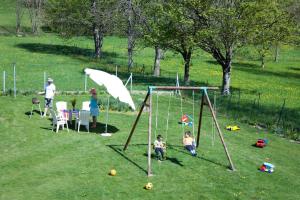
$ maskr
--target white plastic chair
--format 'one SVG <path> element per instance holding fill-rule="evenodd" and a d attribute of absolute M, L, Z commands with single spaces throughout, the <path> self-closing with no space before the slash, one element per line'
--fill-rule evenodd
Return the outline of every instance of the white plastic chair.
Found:
<path fill-rule="evenodd" d="M 58 113 L 62 112 L 63 110 L 67 110 L 67 102 L 62 101 L 58 101 L 57 103 L 56 101 L 56 109 Z"/>
<path fill-rule="evenodd" d="M 67 111 L 67 102 L 62 101 L 58 101 L 57 103 L 56 101 L 56 108 L 58 115 L 64 116 L 67 120 L 69 120 L 67 114 L 69 112 L 65 112 L 63 111 Z"/>
<path fill-rule="evenodd" d="M 82 102 L 82 110 L 90 111 L 90 102 L 89 101 L 86 101 Z"/>
<path fill-rule="evenodd" d="M 55 110 L 50 109 L 50 112 L 52 116 L 53 121 L 52 124 L 53 122 L 52 130 L 52 132 L 54 128 L 56 125 L 56 134 L 58 131 L 60 126 L 62 126 L 62 129 L 64 129 L 64 125 L 66 125 L 67 131 L 69 132 L 67 120 L 65 119 L 63 115 L 58 115 L 53 111 Z"/>
<path fill-rule="evenodd" d="M 76 130 L 78 126 L 78 131 L 79 133 L 80 125 L 82 125 L 86 126 L 86 127 L 89 133 L 89 126 L 90 120 L 89 122 L 90 116 L 90 111 L 82 110 L 80 110 L 79 113 L 79 115 L 77 119 L 76 118 L 75 128 Z"/>

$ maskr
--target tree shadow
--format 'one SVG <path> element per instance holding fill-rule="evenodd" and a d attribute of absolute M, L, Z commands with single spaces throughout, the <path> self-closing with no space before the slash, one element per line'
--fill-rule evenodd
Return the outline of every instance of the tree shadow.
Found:
<path fill-rule="evenodd" d="M 20 43 L 22 44 L 17 44 L 16 47 L 24 49 L 30 52 L 59 55 L 70 56 L 74 57 L 79 56 L 83 56 L 88 58 L 93 57 L 94 53 L 93 49 L 88 49 L 75 46 L 61 45 L 53 44 L 33 43 Z M 103 57 L 116 57 L 119 56 L 115 53 L 107 52 L 103 52 Z"/>
<path fill-rule="evenodd" d="M 149 85 L 158 86 L 176 86 L 176 75 L 173 76 L 175 77 L 167 77 L 163 76 L 157 77 L 150 75 L 145 75 L 142 73 L 135 73 L 133 74 L 134 84 L 136 84 L 142 86 L 144 86 L 146 90 Z M 191 80 L 189 86 L 209 86 L 208 83 L 203 82 L 199 81 L 195 81 Z M 127 80 L 129 78 L 130 74 L 130 72 L 120 72 L 122 71 L 118 72 L 118 77 L 123 80 Z M 104 70 L 108 73 L 113 74 L 115 73 L 114 69 L 108 69 L 110 68 Z M 97 70 L 101 70 L 103 71 L 104 69 L 99 67 L 91 67 L 89 68 Z M 181 80 L 180 85 L 183 86 L 184 86 L 184 84 Z M 85 73 L 83 69 L 82 72 L 83 75 Z M 190 92 L 190 95 L 192 95 L 192 92 Z"/>
<path fill-rule="evenodd" d="M 15 36 L 16 34 L 16 28 L 15 26 L 11 26 L 7 25 L 6 26 L 0 25 L 0 35 L 3 36 Z M 21 32 L 18 34 L 21 36 L 29 35 L 33 35 L 31 31 L 31 28 L 27 26 L 22 26 L 21 28 Z"/>
<path fill-rule="evenodd" d="M 288 67 L 288 69 L 296 71 L 300 71 L 300 68 L 296 67 Z"/>
<path fill-rule="evenodd" d="M 246 72 L 252 74 L 259 76 L 267 77 L 271 77 L 276 76 L 282 78 L 291 78 L 300 79 L 300 75 L 299 73 L 287 72 L 271 71 L 267 69 L 264 69 L 260 67 L 252 68 L 254 67 L 249 67 L 246 65 L 236 65 L 235 68 L 235 70 Z"/>

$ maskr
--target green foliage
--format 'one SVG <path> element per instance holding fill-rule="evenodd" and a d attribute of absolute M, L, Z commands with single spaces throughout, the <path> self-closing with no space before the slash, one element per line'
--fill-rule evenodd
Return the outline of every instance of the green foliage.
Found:
<path fill-rule="evenodd" d="M 113 1 L 95 0 L 96 4 L 95 12 L 93 12 L 91 3 L 95 1 L 87 0 L 50 0 L 46 2 L 45 10 L 46 22 L 48 26 L 65 37 L 69 38 L 73 36 L 88 35 L 92 35 L 94 23 L 98 26 L 102 34 L 109 32 L 111 25 L 112 25 L 110 20 L 112 16 L 113 8 Z"/>
<path fill-rule="evenodd" d="M 45 8 L 45 13 L 47 25 L 48 25 L 55 31 L 59 32 L 62 36 L 67 37 L 83 35 L 90 35 L 92 30 L 92 15 L 90 11 L 91 9 L 91 0 L 49 0 Z"/>

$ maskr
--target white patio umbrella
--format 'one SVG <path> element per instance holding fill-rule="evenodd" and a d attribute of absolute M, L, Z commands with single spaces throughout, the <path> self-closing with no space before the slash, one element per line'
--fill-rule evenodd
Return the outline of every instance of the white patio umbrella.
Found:
<path fill-rule="evenodd" d="M 135 110 L 135 106 L 133 102 L 132 98 L 129 92 L 121 80 L 117 76 L 113 75 L 112 75 L 103 71 L 86 68 L 84 71 L 94 82 L 101 86 L 105 86 L 106 89 L 108 93 L 116 99 L 118 99 L 122 102 L 123 102 L 127 104 L 134 110 Z M 106 128 L 105 133 L 101 134 L 101 135 L 105 136 L 109 136 L 112 134 L 108 133 L 107 132 L 108 116 L 109 100 L 109 96 L 108 99 L 107 105 L 106 122 Z"/>
<path fill-rule="evenodd" d="M 134 110 L 135 110 L 135 106 L 131 96 L 129 92 L 125 86 L 124 85 L 121 79 L 114 75 L 112 75 L 103 71 L 86 68 L 85 73 L 96 83 L 101 86 L 105 86 L 107 90 L 108 93 L 116 99 L 118 99 L 122 102 L 126 103 L 127 104 Z"/>

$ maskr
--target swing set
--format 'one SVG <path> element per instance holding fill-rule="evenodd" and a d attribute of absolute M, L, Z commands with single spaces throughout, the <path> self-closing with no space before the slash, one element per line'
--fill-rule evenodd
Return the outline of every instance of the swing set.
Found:
<path fill-rule="evenodd" d="M 193 130 L 192 133 L 194 137 L 194 124 L 195 126 L 194 119 L 195 119 L 194 114 L 194 95 L 195 91 L 201 92 L 201 100 L 198 125 L 196 141 L 195 142 L 197 147 L 199 146 L 200 138 L 200 133 L 202 122 L 203 109 L 205 104 L 209 105 L 208 106 L 218 133 L 220 139 L 230 165 L 230 169 L 235 172 L 235 168 L 231 159 L 220 128 L 217 120 L 215 112 L 208 95 L 208 90 L 218 90 L 218 87 L 190 87 L 158 86 L 149 86 L 148 91 L 142 104 L 138 114 L 130 132 L 130 133 L 124 146 L 123 151 L 126 151 L 131 140 L 133 134 L 138 123 L 145 106 L 149 107 L 148 130 L 148 154 L 147 158 L 148 162 L 147 171 L 148 176 L 152 176 L 151 160 L 152 144 L 152 109 L 153 105 L 152 98 L 154 91 L 175 91 L 186 90 L 191 91 L 192 89 L 193 95 L 193 116 L 186 115 L 183 114 L 182 103 L 182 97 L 181 100 L 181 112 L 182 120 L 181 118 L 182 129 L 184 135 L 184 126 L 187 125 L 192 126 Z M 171 97 L 171 92 L 170 94 L 168 108 L 167 112 L 168 112 L 166 124 L 166 135 L 165 142 L 167 142 L 167 137 L 169 126 L 170 105 Z M 157 94 L 156 104 L 156 108 L 155 129 L 154 133 L 156 137 L 158 118 L 157 120 L 158 112 L 158 96 Z M 190 122 L 186 124 L 182 123 L 184 120 Z"/>

